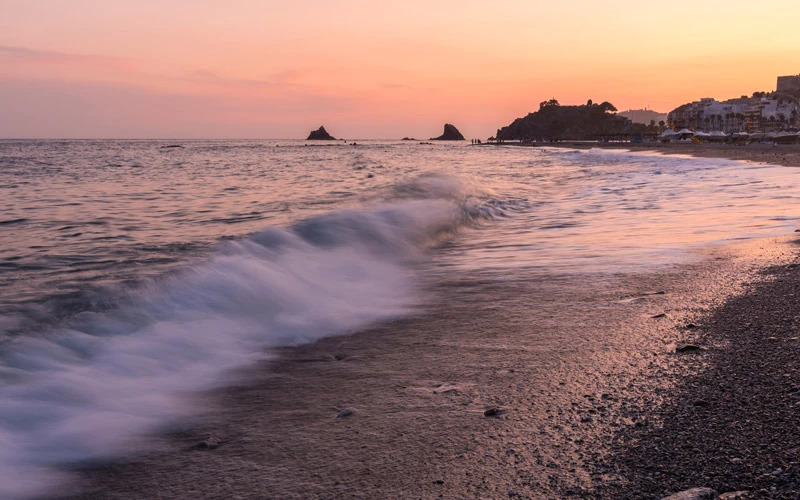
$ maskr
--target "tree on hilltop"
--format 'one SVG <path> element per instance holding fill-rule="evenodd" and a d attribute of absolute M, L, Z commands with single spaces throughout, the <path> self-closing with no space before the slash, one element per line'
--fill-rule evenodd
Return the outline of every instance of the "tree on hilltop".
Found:
<path fill-rule="evenodd" d="M 551 99 L 546 101 L 541 102 L 540 105 L 539 109 L 541 110 L 548 107 L 555 107 L 560 106 L 559 102 L 554 98 Z"/>
<path fill-rule="evenodd" d="M 614 105 L 607 101 L 604 101 L 599 105 L 600 109 L 604 112 L 617 112 L 617 108 Z"/>

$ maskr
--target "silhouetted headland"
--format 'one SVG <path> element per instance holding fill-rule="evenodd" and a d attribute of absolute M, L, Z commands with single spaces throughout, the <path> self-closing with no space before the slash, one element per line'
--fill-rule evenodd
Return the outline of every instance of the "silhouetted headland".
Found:
<path fill-rule="evenodd" d="M 608 101 L 598 104 L 589 100 L 586 105 L 560 105 L 557 100 L 553 99 L 541 103 L 538 111 L 530 113 L 526 116 L 515 120 L 509 125 L 498 130 L 495 138 L 501 141 L 510 140 L 531 141 L 556 138 L 575 140 L 583 140 L 596 139 L 600 136 L 625 133 L 630 126 L 628 119 L 616 114 L 617 109 Z"/>

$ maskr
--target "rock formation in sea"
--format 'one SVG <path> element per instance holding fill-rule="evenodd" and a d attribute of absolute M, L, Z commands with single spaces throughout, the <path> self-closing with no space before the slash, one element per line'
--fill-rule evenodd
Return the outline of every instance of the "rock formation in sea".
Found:
<path fill-rule="evenodd" d="M 324 126 L 320 126 L 320 128 L 316 130 L 310 132 L 310 133 L 306 140 L 337 140 L 332 136 L 325 130 Z"/>
<path fill-rule="evenodd" d="M 444 134 L 438 137 L 432 138 L 429 140 L 447 140 L 451 141 L 458 140 L 465 140 L 464 136 L 462 135 L 454 125 L 450 124 L 444 124 Z"/>

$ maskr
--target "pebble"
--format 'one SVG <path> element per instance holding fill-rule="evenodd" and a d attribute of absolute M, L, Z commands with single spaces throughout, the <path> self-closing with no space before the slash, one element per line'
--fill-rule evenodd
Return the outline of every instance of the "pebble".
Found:
<path fill-rule="evenodd" d="M 487 417 L 494 417 L 499 416 L 502 412 L 501 408 L 497 407 L 493 407 L 484 411 L 484 416 Z"/>
<path fill-rule="evenodd" d="M 445 383 L 433 390 L 434 394 L 458 394 L 461 388 L 454 384 L 449 383 Z"/>
<path fill-rule="evenodd" d="M 712 500 L 718 498 L 717 492 L 709 488 L 702 487 L 698 487 L 676 493 L 667 497 L 665 497 L 661 500 Z"/>
<path fill-rule="evenodd" d="M 213 450 L 219 447 L 220 441 L 216 438 L 212 437 L 207 439 L 196 444 L 192 449 L 201 450 Z"/>
<path fill-rule="evenodd" d="M 345 418 L 351 416 L 355 413 L 353 410 L 349 409 L 344 409 L 338 413 L 336 418 Z"/>
<path fill-rule="evenodd" d="M 684 344 L 686 345 L 679 346 L 675 348 L 675 352 L 678 353 L 696 352 L 705 350 L 701 347 L 693 344 Z"/>
<path fill-rule="evenodd" d="M 719 496 L 720 500 L 743 500 L 751 497 L 748 491 L 734 491 L 730 492 L 724 493 Z"/>

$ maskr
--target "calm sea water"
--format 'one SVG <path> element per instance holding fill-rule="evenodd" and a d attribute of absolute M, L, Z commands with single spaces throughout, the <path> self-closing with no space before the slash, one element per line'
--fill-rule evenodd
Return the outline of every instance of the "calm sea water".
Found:
<path fill-rule="evenodd" d="M 225 372 L 265 357 L 265 347 L 297 344 L 363 327 L 372 322 L 415 313 L 424 286 L 454 275 L 501 281 L 554 275 L 584 277 L 587 283 L 621 273 L 640 273 L 697 258 L 692 249 L 729 240 L 787 233 L 796 227 L 800 170 L 727 161 L 602 150 L 572 150 L 367 141 L 355 146 L 342 144 L 308 145 L 302 141 L 0 141 L 0 496 L 23 496 L 44 491 L 60 480 L 53 467 L 66 462 L 114 456 L 136 435 L 180 418 L 188 410 L 180 395 L 223 383 Z"/>

